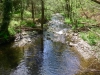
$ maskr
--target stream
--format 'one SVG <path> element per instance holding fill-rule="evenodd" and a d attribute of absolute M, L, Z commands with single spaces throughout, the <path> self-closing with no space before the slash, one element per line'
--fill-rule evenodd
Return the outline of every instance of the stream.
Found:
<path fill-rule="evenodd" d="M 39 38 L 35 39 L 34 43 L 27 47 L 17 48 L 12 48 L 8 46 L 0 48 L 0 52 L 3 52 L 2 53 L 2 54 L 0 53 L 0 61 L 1 59 L 0 64 L 0 75 L 72 75 L 76 74 L 79 69 L 78 65 L 80 64 L 79 58 L 75 54 L 75 53 L 70 51 L 67 47 L 67 46 L 62 43 L 58 42 L 53 42 L 53 41 L 49 39 L 49 41 L 46 37 L 44 40 L 44 50 L 42 53 L 40 46 L 41 48 L 40 40 L 41 42 L 41 37 L 37 37 Z M 3 49 L 5 50 L 2 50 Z"/>
<path fill-rule="evenodd" d="M 1 46 L 0 49 L 0 75 L 100 75 L 99 71 L 98 73 L 92 72 L 94 73 L 88 72 L 84 74 L 80 73 L 79 74 L 80 68 L 80 66 L 82 62 L 80 59 L 80 56 L 75 53 L 74 51 L 70 50 L 68 46 L 64 43 L 64 39 L 65 40 L 63 35 L 59 37 L 58 35 L 52 35 L 56 32 L 53 32 L 49 30 L 45 31 L 44 30 L 44 35 L 39 35 L 39 34 L 34 37 L 31 38 L 32 40 L 31 44 L 26 45 L 22 47 L 12 47 L 14 43 L 8 44 L 10 45 Z M 57 22 L 59 20 L 56 20 L 58 26 L 64 24 L 61 22 Z M 43 51 L 41 50 L 42 46 L 42 40 L 44 45 L 44 49 Z M 56 29 L 55 27 L 55 31 L 59 31 L 61 29 Z M 53 17 L 53 20 L 58 18 L 59 17 Z M 56 27 L 56 25 L 54 21 L 52 25 L 52 28 L 54 23 Z M 63 30 L 63 26 L 59 28 L 62 28 Z M 63 40 L 59 40 L 62 39 L 63 37 Z M 67 30 L 65 29 L 64 29 L 65 31 Z M 43 38 L 41 37 L 44 36 Z M 84 64 L 86 64 L 85 62 Z M 60 18 L 61 18 L 62 16 Z"/>

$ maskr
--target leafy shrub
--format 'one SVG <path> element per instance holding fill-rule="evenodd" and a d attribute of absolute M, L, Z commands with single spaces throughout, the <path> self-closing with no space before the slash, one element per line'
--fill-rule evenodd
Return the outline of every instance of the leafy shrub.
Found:
<path fill-rule="evenodd" d="M 29 21 L 28 20 L 26 26 L 33 27 L 35 27 L 35 24 L 33 22 Z"/>
<path fill-rule="evenodd" d="M 12 27 L 10 27 L 8 28 L 10 35 L 15 35 L 16 33 L 15 29 Z"/>
<path fill-rule="evenodd" d="M 8 28 L 8 30 L 10 34 L 11 35 L 15 35 L 16 33 L 15 28 L 20 25 L 20 21 L 11 20 L 10 24 Z"/>
<path fill-rule="evenodd" d="M 13 16 L 14 17 L 20 17 L 20 13 L 16 13 L 18 14 L 14 13 Z"/>
<path fill-rule="evenodd" d="M 72 23 L 70 19 L 66 18 L 65 19 L 65 23 L 70 24 Z"/>
<path fill-rule="evenodd" d="M 32 13 L 28 11 L 24 11 L 24 17 L 31 17 L 32 15 Z"/>
<path fill-rule="evenodd" d="M 22 26 L 27 25 L 26 21 L 21 21 L 20 24 Z"/>

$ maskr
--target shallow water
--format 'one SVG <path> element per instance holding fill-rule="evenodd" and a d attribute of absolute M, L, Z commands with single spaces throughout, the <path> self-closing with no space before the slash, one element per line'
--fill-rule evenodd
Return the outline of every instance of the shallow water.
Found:
<path fill-rule="evenodd" d="M 83 72 L 79 72 L 81 71 L 80 69 L 80 65 L 82 65 L 82 63 L 87 64 L 86 62 L 81 61 L 79 56 L 74 52 L 69 49 L 68 46 L 63 43 L 59 42 L 54 42 L 50 39 L 46 38 L 44 38 L 44 49 L 42 53 L 41 46 L 42 46 L 41 43 L 42 39 L 41 36 L 40 36 L 36 38 L 34 42 L 32 42 L 32 44 L 24 46 L 24 47 L 17 48 L 16 46 L 16 48 L 12 48 L 12 43 L 11 45 L 7 45 L 0 47 L 0 75 L 100 75 L 100 72 L 96 71 L 93 72 L 89 71 Z M 91 67 L 94 68 L 96 66 L 100 65 L 100 64 L 97 64 L 94 66 Z"/>
<path fill-rule="evenodd" d="M 43 60 L 41 70 L 42 75 L 75 75 L 79 69 L 78 65 L 80 64 L 78 57 L 66 47 L 67 46 L 62 43 L 58 42 L 53 42 L 50 40 L 45 39 L 44 43 L 44 47 Z"/>
<path fill-rule="evenodd" d="M 79 58 L 73 53 L 75 52 L 71 52 L 65 44 L 58 42 L 54 42 L 49 39 L 48 41 L 46 37 L 44 40 L 44 50 L 42 53 L 41 46 L 42 46 L 41 43 L 42 39 L 41 41 L 41 36 L 36 39 L 35 40 L 33 43 L 28 46 L 23 47 L 19 48 L 14 48 L 10 47 L 13 45 L 8 45 L 3 47 L 3 45 L 0 49 L 0 59 L 1 57 L 0 66 L 0 75 L 72 75 L 76 74 L 79 69 L 78 65 L 80 64 Z"/>
<path fill-rule="evenodd" d="M 78 57 L 72 52 L 67 48 L 67 46 L 59 42 L 54 42 L 50 40 L 44 39 L 44 50 L 42 53 L 41 48 L 41 37 L 38 37 L 35 41 L 34 43 L 27 47 L 17 48 L 13 48 L 9 46 L 4 47 L 0 48 L 0 53 L 1 51 L 0 58 L 1 58 L 0 61 L 0 75 L 72 75 L 76 74 L 78 70 L 78 66 L 80 63 Z M 5 50 L 2 50 L 3 49 Z"/>

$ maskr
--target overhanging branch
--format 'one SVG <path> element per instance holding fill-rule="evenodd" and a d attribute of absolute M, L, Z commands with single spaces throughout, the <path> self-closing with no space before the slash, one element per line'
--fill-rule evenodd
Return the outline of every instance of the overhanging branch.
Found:
<path fill-rule="evenodd" d="M 100 4 L 100 0 L 90 0 L 95 2 L 99 4 Z"/>

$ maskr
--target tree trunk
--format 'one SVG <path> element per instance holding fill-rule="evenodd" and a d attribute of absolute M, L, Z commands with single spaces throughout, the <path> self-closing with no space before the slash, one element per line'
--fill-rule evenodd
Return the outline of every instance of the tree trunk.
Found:
<path fill-rule="evenodd" d="M 69 19 L 71 15 L 71 11 L 70 0 L 66 0 L 66 8 L 67 12 L 67 16 Z"/>
<path fill-rule="evenodd" d="M 35 13 L 33 12 L 35 12 L 34 7 L 34 3 L 35 2 L 31 1 L 32 9 L 32 14 L 33 24 L 34 22 L 34 17 Z"/>
<path fill-rule="evenodd" d="M 27 2 L 26 9 L 29 7 L 30 1 L 30 0 L 25 1 Z"/>
<path fill-rule="evenodd" d="M 44 2 L 45 1 L 41 0 L 41 8 L 42 6 L 41 13 L 42 13 L 41 16 L 41 28 L 43 29 L 44 17 Z"/>
<path fill-rule="evenodd" d="M 9 36 L 9 32 L 8 29 L 11 17 L 12 5 L 12 0 L 4 0 L 4 4 L 3 17 L 1 28 L 0 32 L 1 33 L 0 36 L 1 37 L 5 36 L 3 35 Z"/>
<path fill-rule="evenodd" d="M 23 22 L 23 17 L 24 9 L 23 4 L 23 0 L 21 0 L 21 19 Z"/>
<path fill-rule="evenodd" d="M 100 0 L 90 0 L 95 2 L 99 4 L 100 4 Z"/>
<path fill-rule="evenodd" d="M 41 44 L 42 46 L 41 50 L 43 53 L 44 48 L 43 35 L 43 30 L 44 18 L 44 0 L 41 0 L 41 8 L 42 6 L 41 10 L 41 14 L 42 12 L 41 17 L 41 22 L 42 34 L 42 40 Z"/>

